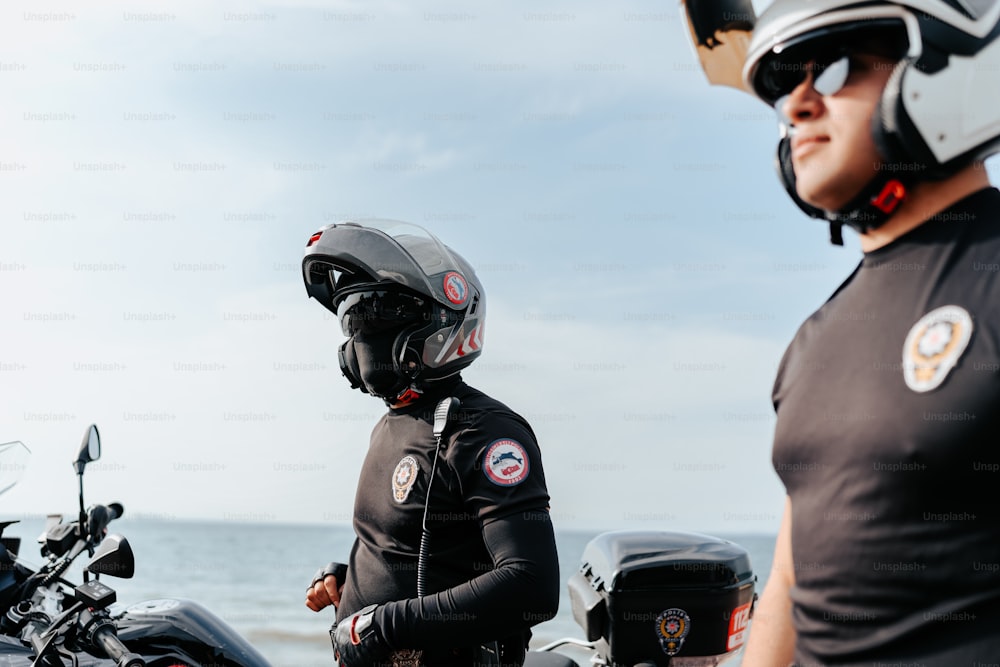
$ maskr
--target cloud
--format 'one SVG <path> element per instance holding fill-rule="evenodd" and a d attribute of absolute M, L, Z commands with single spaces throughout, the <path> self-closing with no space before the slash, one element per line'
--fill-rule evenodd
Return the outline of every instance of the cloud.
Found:
<path fill-rule="evenodd" d="M 624 521 L 647 525 L 656 522 L 647 511 L 652 498 L 657 507 L 670 507 L 671 524 L 727 526 L 724 515 L 729 495 L 742 497 L 741 507 L 767 514 L 777 483 L 767 477 L 772 419 L 768 397 L 774 369 L 783 350 L 783 343 L 766 338 L 688 326 L 657 318 L 587 321 L 565 312 L 518 308 L 491 301 L 484 356 L 465 373 L 468 381 L 521 411 L 532 423 L 543 447 L 554 510 L 568 526 L 614 526 Z M 747 524 L 766 531 L 772 528 L 768 517 Z"/>

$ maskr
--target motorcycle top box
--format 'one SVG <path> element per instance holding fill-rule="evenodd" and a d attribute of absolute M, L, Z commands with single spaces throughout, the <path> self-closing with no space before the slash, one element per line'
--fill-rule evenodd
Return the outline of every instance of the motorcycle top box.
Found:
<path fill-rule="evenodd" d="M 587 637 L 613 665 L 635 665 L 641 663 L 677 667 L 681 665 L 715 665 L 730 657 L 743 645 L 756 596 L 754 591 L 755 581 L 747 551 L 735 543 L 702 534 L 670 531 L 615 531 L 602 534 L 590 541 L 583 552 L 581 569 L 569 579 L 569 592 L 574 619 L 583 629 Z"/>

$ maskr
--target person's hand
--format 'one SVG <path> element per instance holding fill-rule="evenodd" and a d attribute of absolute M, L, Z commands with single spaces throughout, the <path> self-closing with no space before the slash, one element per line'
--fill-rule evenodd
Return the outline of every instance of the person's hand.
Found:
<path fill-rule="evenodd" d="M 314 576 L 309 588 L 307 589 L 306 606 L 316 612 L 331 605 L 335 607 L 339 606 L 342 591 L 346 577 L 347 566 L 340 563 L 332 562 L 324 568 L 320 568 Z"/>
<path fill-rule="evenodd" d="M 330 630 L 335 659 L 341 667 L 374 667 L 387 664 L 392 652 L 383 639 L 373 618 L 377 605 L 369 605 L 339 623 Z"/>

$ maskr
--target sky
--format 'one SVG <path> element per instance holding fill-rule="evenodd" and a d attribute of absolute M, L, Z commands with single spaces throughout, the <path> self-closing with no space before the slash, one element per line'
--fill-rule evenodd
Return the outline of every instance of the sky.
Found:
<path fill-rule="evenodd" d="M 527 417 L 539 438 L 557 529 L 676 529 L 725 534 L 777 531 L 784 491 L 769 462 L 774 419 L 769 396 L 777 363 L 800 322 L 824 301 L 861 259 L 857 241 L 849 232 L 844 249 L 829 245 L 825 225 L 806 218 L 787 198 L 772 168 L 777 132 L 773 111 L 739 91 L 707 85 L 674 2 L 397 2 L 149 2 L 67 3 L 5 2 L 0 8 L 0 428 L 0 441 L 21 440 L 33 451 L 26 465 L 0 463 L 0 474 L 21 474 L 20 483 L 0 500 L 3 515 L 14 518 L 75 511 L 77 489 L 71 462 L 90 422 L 101 428 L 103 456 L 86 470 L 87 502 L 121 501 L 133 518 L 330 524 L 348 522 L 370 429 L 385 409 L 380 401 L 351 390 L 336 364 L 341 329 L 329 313 L 306 296 L 299 269 L 305 242 L 321 225 L 359 217 L 393 218 L 423 225 L 475 265 L 488 297 L 485 351 L 464 378 Z"/>

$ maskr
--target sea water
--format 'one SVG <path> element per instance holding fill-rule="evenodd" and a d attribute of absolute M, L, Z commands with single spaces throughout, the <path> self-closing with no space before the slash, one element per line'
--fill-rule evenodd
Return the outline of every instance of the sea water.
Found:
<path fill-rule="evenodd" d="M 161 598 L 188 598 L 203 604 L 242 634 L 276 667 L 327 667 L 333 664 L 328 632 L 334 614 L 331 608 L 315 614 L 305 606 L 306 589 L 315 571 L 331 560 L 346 560 L 354 535 L 349 525 L 307 525 L 136 519 L 125 517 L 113 523 L 110 531 L 126 535 L 136 557 L 136 572 L 133 579 L 102 579 L 118 592 L 118 601 L 112 611 L 140 601 Z M 556 531 L 560 563 L 561 597 L 557 618 L 534 627 L 532 645 L 536 647 L 562 637 L 582 637 L 582 633 L 573 620 L 565 581 L 578 569 L 583 548 L 599 531 Z M 774 535 L 715 535 L 735 542 L 747 549 L 761 590 L 771 563 Z M 44 527 L 41 520 L 25 520 L 8 528 L 4 535 L 21 536 L 20 558 L 36 565 L 41 561 L 36 540 Z M 64 577 L 81 582 L 80 570 L 84 557 Z M 740 665 L 737 657 L 727 667 Z"/>

